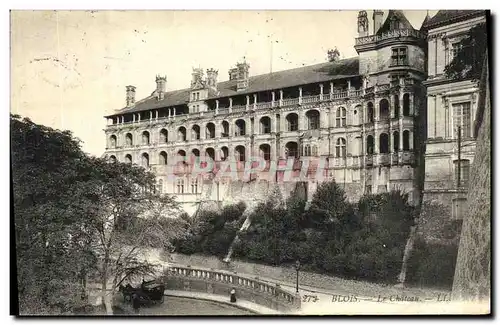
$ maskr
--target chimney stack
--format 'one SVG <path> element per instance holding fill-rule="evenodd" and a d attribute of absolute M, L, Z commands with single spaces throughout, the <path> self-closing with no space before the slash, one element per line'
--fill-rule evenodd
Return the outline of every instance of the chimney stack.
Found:
<path fill-rule="evenodd" d="M 203 69 L 199 68 L 193 68 L 191 86 L 191 88 L 203 88 L 204 86 L 203 75 L 204 77 Z"/>
<path fill-rule="evenodd" d="M 218 70 L 212 69 L 207 69 L 207 73 L 206 82 L 207 86 L 212 89 L 215 90 L 217 89 L 217 84 Z"/>
<path fill-rule="evenodd" d="M 228 71 L 229 75 L 229 80 L 236 80 L 238 76 L 238 68 L 232 68 Z"/>
<path fill-rule="evenodd" d="M 159 100 L 163 100 L 164 99 L 164 95 L 166 91 L 166 76 L 162 76 L 158 75 L 156 77 L 156 85 L 157 83 L 156 92 L 157 96 Z"/>
<path fill-rule="evenodd" d="M 248 87 L 249 71 L 249 64 L 245 61 L 242 63 L 237 63 L 236 66 L 238 71 L 237 82 L 237 91 L 244 90 Z"/>
<path fill-rule="evenodd" d="M 382 10 L 374 10 L 373 15 L 374 29 L 374 33 L 375 35 L 382 25 L 383 21 L 383 14 L 384 14 Z"/>
<path fill-rule="evenodd" d="M 129 85 L 130 86 L 126 86 L 126 106 L 129 107 L 133 106 L 135 102 L 135 94 L 136 88 L 135 86 Z"/>
<path fill-rule="evenodd" d="M 368 28 L 369 26 L 367 15 L 367 12 L 363 10 L 361 11 L 359 11 L 358 18 L 358 37 L 364 37 L 368 36 L 369 32 Z"/>

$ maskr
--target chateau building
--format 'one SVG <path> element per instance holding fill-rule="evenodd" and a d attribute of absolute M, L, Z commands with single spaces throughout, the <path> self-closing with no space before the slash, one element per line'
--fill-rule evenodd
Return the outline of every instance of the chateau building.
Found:
<path fill-rule="evenodd" d="M 397 188 L 409 192 L 413 200 L 419 200 L 423 181 L 423 147 L 425 131 L 426 96 L 424 82 L 427 78 L 426 68 L 427 34 L 414 28 L 400 10 L 390 10 L 384 22 L 382 11 L 375 10 L 371 20 L 365 11 L 360 11 L 357 20 L 358 36 L 354 42 L 358 57 L 339 60 L 339 51 L 330 51 L 328 62 L 294 69 L 252 76 L 249 63 L 240 61 L 229 72 L 229 80 L 221 82 L 216 69 L 193 69 L 191 84 L 186 89 L 167 91 L 167 77 L 156 76 L 156 89 L 150 96 L 136 101 L 134 86 L 126 86 L 126 106 L 107 116 L 108 124 L 105 130 L 107 142 L 106 155 L 114 160 L 142 165 L 153 170 L 157 177 L 159 192 L 175 194 L 182 203 L 202 200 L 212 180 L 191 175 L 192 160 L 175 169 L 175 178 L 168 164 L 175 157 L 211 157 L 219 168 L 222 161 L 235 158 L 239 170 L 250 157 L 259 156 L 269 162 L 277 162 L 288 158 L 315 157 L 325 160 L 325 179 L 334 179 L 344 186 L 348 199 L 356 200 L 364 193 L 378 193 Z M 249 181 L 276 182 L 277 178 L 256 173 Z M 314 192 L 317 182 L 312 178 L 308 183 L 308 197 Z M 209 199 L 224 200 L 218 188 L 216 195 L 208 194 Z M 438 135 L 428 131 L 434 140 Z M 444 127 L 438 127 L 438 132 L 445 132 Z"/>
<path fill-rule="evenodd" d="M 466 206 L 467 189 L 470 171 L 475 154 L 476 142 L 474 136 L 474 128 L 478 106 L 479 87 L 478 81 L 466 80 L 457 81 L 447 79 L 444 72 L 445 68 L 452 60 L 460 45 L 460 41 L 475 25 L 486 22 L 485 10 L 444 10 L 438 12 L 434 17 L 425 19 L 422 27 L 427 31 L 428 53 L 427 67 L 428 75 L 427 79 L 424 83 L 427 89 L 427 136 L 425 158 L 425 170 L 424 201 L 430 201 L 435 200 L 444 204 L 448 207 L 452 218 L 459 219 L 463 217 L 462 212 Z M 459 145 L 459 128 L 461 137 Z"/>

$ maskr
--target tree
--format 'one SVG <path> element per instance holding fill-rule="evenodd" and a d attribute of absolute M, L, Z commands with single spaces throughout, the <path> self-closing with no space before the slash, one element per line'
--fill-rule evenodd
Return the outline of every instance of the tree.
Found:
<path fill-rule="evenodd" d="M 19 309 L 21 314 L 50 314 L 68 312 L 71 308 L 83 303 L 80 290 L 67 290 L 77 288 L 82 269 L 87 268 L 92 261 L 85 250 L 72 244 L 77 236 L 82 219 L 80 215 L 73 214 L 70 208 L 81 200 L 71 194 L 76 190 L 76 184 L 81 178 L 79 167 L 85 159 L 85 154 L 81 151 L 79 140 L 72 137 L 71 132 L 55 130 L 35 123 L 28 119 L 12 114 L 10 118 L 11 134 L 11 148 L 12 182 L 16 252 Z"/>
<path fill-rule="evenodd" d="M 466 37 L 461 40 L 456 46 L 457 50 L 456 54 L 452 61 L 445 68 L 445 74 L 447 78 L 457 80 L 466 79 L 479 80 L 481 76 L 484 59 L 488 46 L 488 36 L 486 23 L 481 23 L 470 29 Z"/>
<path fill-rule="evenodd" d="M 137 166 L 121 163 L 111 163 L 101 158 L 88 158 L 86 166 L 81 172 L 87 175 L 85 180 L 79 183 L 74 195 L 83 199 L 81 204 L 74 207 L 75 213 L 85 216 L 86 220 L 82 230 L 86 240 L 91 246 L 91 250 L 97 259 L 97 271 L 107 312 L 112 315 L 113 297 L 121 284 L 125 281 L 133 281 L 148 275 L 154 275 L 157 270 L 157 265 L 140 259 L 149 247 L 163 247 L 171 250 L 171 240 L 182 234 L 184 228 L 181 223 L 171 223 L 165 222 L 165 217 L 178 212 L 178 205 L 172 197 L 155 193 L 154 189 L 155 184 L 154 175 Z M 178 227 L 171 228 L 172 224 Z"/>

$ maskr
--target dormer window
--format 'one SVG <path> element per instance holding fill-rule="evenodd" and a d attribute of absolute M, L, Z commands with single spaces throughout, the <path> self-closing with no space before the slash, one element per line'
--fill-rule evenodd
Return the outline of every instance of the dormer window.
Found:
<path fill-rule="evenodd" d="M 392 66 L 399 66 L 406 65 L 408 64 L 407 55 L 407 47 L 394 47 L 396 48 L 392 48 L 391 65 Z"/>

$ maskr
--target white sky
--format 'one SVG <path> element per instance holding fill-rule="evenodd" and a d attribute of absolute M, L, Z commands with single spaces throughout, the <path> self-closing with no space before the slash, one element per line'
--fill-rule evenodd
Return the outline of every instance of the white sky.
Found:
<path fill-rule="evenodd" d="M 125 105 L 125 86 L 130 84 L 137 87 L 136 100 L 144 98 L 155 89 L 155 74 L 167 75 L 167 91 L 189 87 L 193 67 L 214 68 L 219 70 L 219 81 L 228 80 L 228 69 L 245 56 L 251 67 L 250 74 L 255 75 L 269 72 L 271 60 L 270 39 L 274 40 L 272 66 L 275 71 L 324 62 L 328 48 L 337 47 L 344 58 L 356 56 L 354 40 L 357 35 L 357 11 L 335 11 L 97 11 L 13 11 L 11 15 L 11 112 L 29 117 L 36 122 L 59 129 L 68 129 L 83 141 L 83 150 L 98 156 L 104 152 L 105 142 L 104 129 L 106 122 L 103 116 Z M 405 14 L 415 29 L 419 28 L 426 14 L 424 10 L 417 11 L 405 10 Z M 373 28 L 372 11 L 368 10 L 371 30 Z M 438 11 L 430 10 L 430 16 Z"/>

